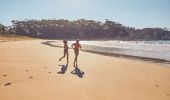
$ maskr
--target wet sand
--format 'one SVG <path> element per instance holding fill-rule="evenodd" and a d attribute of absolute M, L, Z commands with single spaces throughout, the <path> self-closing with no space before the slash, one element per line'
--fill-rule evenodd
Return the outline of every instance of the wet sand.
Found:
<path fill-rule="evenodd" d="M 63 48 L 59 48 L 41 44 L 47 40 L 28 40 L 26 41 L 20 41 L 0 42 L 0 100 L 170 100 L 170 67 L 166 67 L 158 63 L 154 63 L 123 58 L 113 57 L 95 54 L 84 52 L 80 52 L 78 60 L 79 64 L 78 69 L 75 70 L 73 66 L 74 53 L 73 50 L 69 50 L 69 63 L 67 64 L 65 58 L 60 62 L 58 61 L 61 56 L 63 56 Z"/>

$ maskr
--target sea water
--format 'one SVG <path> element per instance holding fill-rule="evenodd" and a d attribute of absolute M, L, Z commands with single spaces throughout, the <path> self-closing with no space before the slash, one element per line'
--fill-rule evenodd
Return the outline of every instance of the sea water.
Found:
<path fill-rule="evenodd" d="M 111 40 L 107 41 L 80 41 L 80 44 L 84 45 L 81 47 L 83 48 L 84 46 L 84 49 L 96 51 L 103 52 L 119 54 L 129 55 L 133 56 L 146 57 L 151 58 L 162 59 L 168 61 L 170 61 L 170 41 L 114 41 Z M 73 42 L 72 40 L 71 44 Z"/>

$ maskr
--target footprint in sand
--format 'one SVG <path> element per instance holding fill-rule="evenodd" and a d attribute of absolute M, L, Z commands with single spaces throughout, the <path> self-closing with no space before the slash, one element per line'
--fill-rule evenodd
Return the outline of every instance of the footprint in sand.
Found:
<path fill-rule="evenodd" d="M 32 79 L 33 77 L 32 76 L 28 77 Z"/>
<path fill-rule="evenodd" d="M 6 74 L 2 75 L 6 77 L 7 75 Z"/>
<path fill-rule="evenodd" d="M 52 72 L 47 72 L 50 74 Z"/>
<path fill-rule="evenodd" d="M 170 94 L 165 94 L 168 96 L 170 96 Z"/>
<path fill-rule="evenodd" d="M 28 72 L 30 70 L 25 70 L 25 72 Z"/>
<path fill-rule="evenodd" d="M 45 65 L 44 68 L 47 68 Z"/>
<path fill-rule="evenodd" d="M 3 86 L 7 86 L 13 84 L 11 83 L 7 83 Z"/>
<path fill-rule="evenodd" d="M 155 87 L 160 87 L 160 86 L 156 84 Z"/>

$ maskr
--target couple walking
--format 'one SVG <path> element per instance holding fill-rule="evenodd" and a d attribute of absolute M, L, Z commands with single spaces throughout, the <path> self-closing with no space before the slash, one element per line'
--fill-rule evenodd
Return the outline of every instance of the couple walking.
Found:
<path fill-rule="evenodd" d="M 77 67 L 78 63 L 77 62 L 77 58 L 79 54 L 79 50 L 81 47 L 80 43 L 79 45 L 79 40 L 76 40 L 76 43 L 74 43 L 70 46 L 74 49 L 75 56 L 74 63 L 73 62 L 74 67 Z M 60 62 L 63 58 L 65 58 L 66 55 L 67 57 L 67 63 L 69 63 L 68 58 L 69 57 L 68 48 L 67 40 L 63 40 L 64 46 L 64 56 L 59 59 Z"/>

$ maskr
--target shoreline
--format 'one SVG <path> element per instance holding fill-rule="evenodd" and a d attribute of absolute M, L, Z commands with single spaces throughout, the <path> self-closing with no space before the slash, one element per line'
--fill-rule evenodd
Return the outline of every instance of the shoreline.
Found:
<path fill-rule="evenodd" d="M 96 54 L 107 56 L 113 57 L 124 58 L 136 60 L 149 61 L 149 62 L 158 63 L 170 65 L 170 61 L 165 60 L 163 59 L 153 58 L 145 57 L 137 56 L 122 54 L 110 53 L 106 52 L 96 51 L 84 49 L 80 49 L 80 51 L 91 53 Z M 47 45 L 52 47 L 56 47 L 63 48 L 63 46 L 57 45 L 53 45 L 52 43 L 57 41 L 45 41 L 47 42 L 42 42 L 42 44 Z M 71 49 L 73 48 L 68 48 Z"/>

